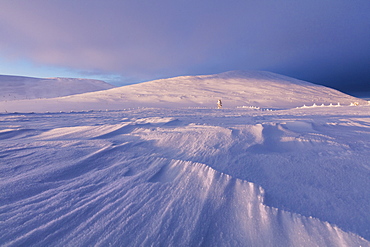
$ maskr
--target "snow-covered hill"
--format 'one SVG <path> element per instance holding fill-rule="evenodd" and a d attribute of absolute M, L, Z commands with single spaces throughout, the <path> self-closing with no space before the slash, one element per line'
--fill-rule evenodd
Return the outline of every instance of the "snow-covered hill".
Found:
<path fill-rule="evenodd" d="M 220 74 L 201 76 L 187 76 L 158 80 L 101 91 L 52 99 L 42 99 L 35 101 L 0 102 L 0 111 L 18 112 L 97 110 L 116 110 L 135 107 L 155 107 L 168 108 L 191 107 L 215 107 L 218 99 L 222 99 L 225 108 L 230 108 L 250 106 L 270 108 L 290 108 L 316 104 L 320 105 L 339 104 L 348 105 L 354 102 L 367 105 L 367 101 L 350 96 L 333 89 L 288 77 L 268 72 L 252 72 L 232 71 Z"/>
<path fill-rule="evenodd" d="M 108 92 L 114 95 L 121 95 L 125 102 L 136 102 L 143 105 L 149 105 L 152 103 L 163 107 L 184 106 L 213 107 L 218 99 L 222 99 L 225 107 L 250 106 L 281 108 L 288 108 L 300 106 L 304 104 L 322 103 L 327 104 L 340 102 L 344 104 L 348 104 L 356 99 L 333 89 L 288 77 L 268 72 L 254 71 L 250 72 L 238 71 L 231 71 L 229 72 L 213 75 L 197 76 L 187 76 L 158 80 L 115 89 Z"/>
<path fill-rule="evenodd" d="M 0 101 L 10 101 L 28 99 L 48 98 L 52 98 L 83 93 L 104 90 L 114 88 L 114 86 L 99 80 L 85 79 L 59 78 L 44 78 L 46 79 L 28 77 L 16 76 L 0 75 Z"/>

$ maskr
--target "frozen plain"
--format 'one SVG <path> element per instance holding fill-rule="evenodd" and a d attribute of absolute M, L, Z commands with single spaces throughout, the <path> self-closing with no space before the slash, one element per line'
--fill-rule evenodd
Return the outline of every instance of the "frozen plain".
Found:
<path fill-rule="evenodd" d="M 164 99 L 147 89 L 139 91 L 142 95 L 150 92 L 153 106 L 144 105 L 141 96 L 139 104 L 132 98 L 130 108 L 117 110 L 118 101 L 108 104 L 115 93 L 108 99 L 95 94 L 107 95 L 107 91 L 93 93 L 95 98 L 84 95 L 54 99 L 59 104 L 45 104 L 54 111 L 44 112 L 44 108 L 29 108 L 39 105 L 40 100 L 33 100 L 12 102 L 18 113 L 0 113 L 0 177 L 0 246 L 247 246 L 370 246 L 370 107 L 367 102 L 359 100 L 360 106 L 349 106 L 355 99 L 329 90 L 334 105 L 317 101 L 319 96 L 325 99 L 321 86 L 316 93 L 315 86 L 289 79 L 297 87 L 289 87 L 290 102 L 278 96 L 275 100 L 271 95 L 284 93 L 284 86 L 272 93 L 272 83 L 265 83 L 264 98 L 257 95 L 251 106 L 251 94 L 243 103 L 240 94 L 240 101 L 224 100 L 224 109 L 216 109 L 203 99 L 218 98 L 214 89 L 192 95 L 193 90 L 181 90 L 181 95 L 165 93 L 168 103 L 154 99 Z M 228 74 L 227 79 L 243 85 L 252 75 Z M 232 99 L 235 92 L 226 86 L 221 93 L 224 99 Z M 301 86 L 313 87 L 305 99 L 294 96 L 303 90 Z M 120 90 L 119 97 L 125 103 L 127 99 L 123 87 L 110 90 Z M 287 78 L 277 77 L 272 81 L 286 86 Z M 307 105 L 312 101 L 324 106 L 306 107 L 293 107 Z M 271 81 L 271 74 L 265 75 L 253 76 Z M 186 102 L 189 106 L 183 105 L 184 96 L 193 99 Z M 10 107 L 9 102 L 4 102 L 0 106 Z M 249 84 L 245 91 L 255 89 Z M 132 86 L 128 90 L 133 98 Z M 102 103 L 107 109 L 101 111 Z M 90 107 L 75 109 L 82 105 Z M 341 100 L 341 106 L 335 106 Z"/>

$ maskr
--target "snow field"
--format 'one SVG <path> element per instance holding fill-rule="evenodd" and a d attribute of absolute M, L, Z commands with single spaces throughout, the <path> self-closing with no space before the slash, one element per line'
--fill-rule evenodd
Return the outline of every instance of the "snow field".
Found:
<path fill-rule="evenodd" d="M 368 149 L 370 145 L 370 122 L 368 107 L 337 107 L 333 112 L 309 109 L 295 109 L 271 112 L 248 109 L 138 109 L 122 111 L 68 113 L 0 114 L 1 162 L 0 203 L 0 243 L 4 246 L 84 246 L 88 245 L 105 246 L 171 246 L 369 246 L 370 198 L 368 191 L 370 170 Z"/>

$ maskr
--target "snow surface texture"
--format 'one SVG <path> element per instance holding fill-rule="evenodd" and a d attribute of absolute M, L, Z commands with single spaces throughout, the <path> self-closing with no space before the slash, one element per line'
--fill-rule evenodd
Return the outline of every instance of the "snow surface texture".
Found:
<path fill-rule="evenodd" d="M 45 79 L 28 77 L 0 75 L 0 101 L 10 101 L 28 99 L 48 98 L 52 98 L 70 95 L 103 90 L 114 88 L 114 86 L 99 80 L 85 79 L 59 78 L 49 78 Z"/>
<path fill-rule="evenodd" d="M 139 108 L 123 110 L 66 112 L 59 113 L 0 113 L 0 246 L 7 246 L 370 246 L 370 152 L 370 106 L 312 107 L 268 111 L 254 107 L 215 109 L 217 100 L 211 108 L 187 108 L 183 107 L 163 108 Z"/>

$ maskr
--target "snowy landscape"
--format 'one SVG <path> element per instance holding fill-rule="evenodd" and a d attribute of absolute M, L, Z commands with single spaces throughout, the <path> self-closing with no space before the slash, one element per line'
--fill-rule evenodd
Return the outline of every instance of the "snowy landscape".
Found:
<path fill-rule="evenodd" d="M 0 75 L 0 246 L 370 246 L 370 103 L 327 87 L 268 72 L 254 72 L 232 71 L 220 74 L 169 78 L 120 87 L 115 87 L 98 80 L 57 78 L 43 79 Z M 217 100 L 222 99 L 223 107 L 217 110 Z"/>

